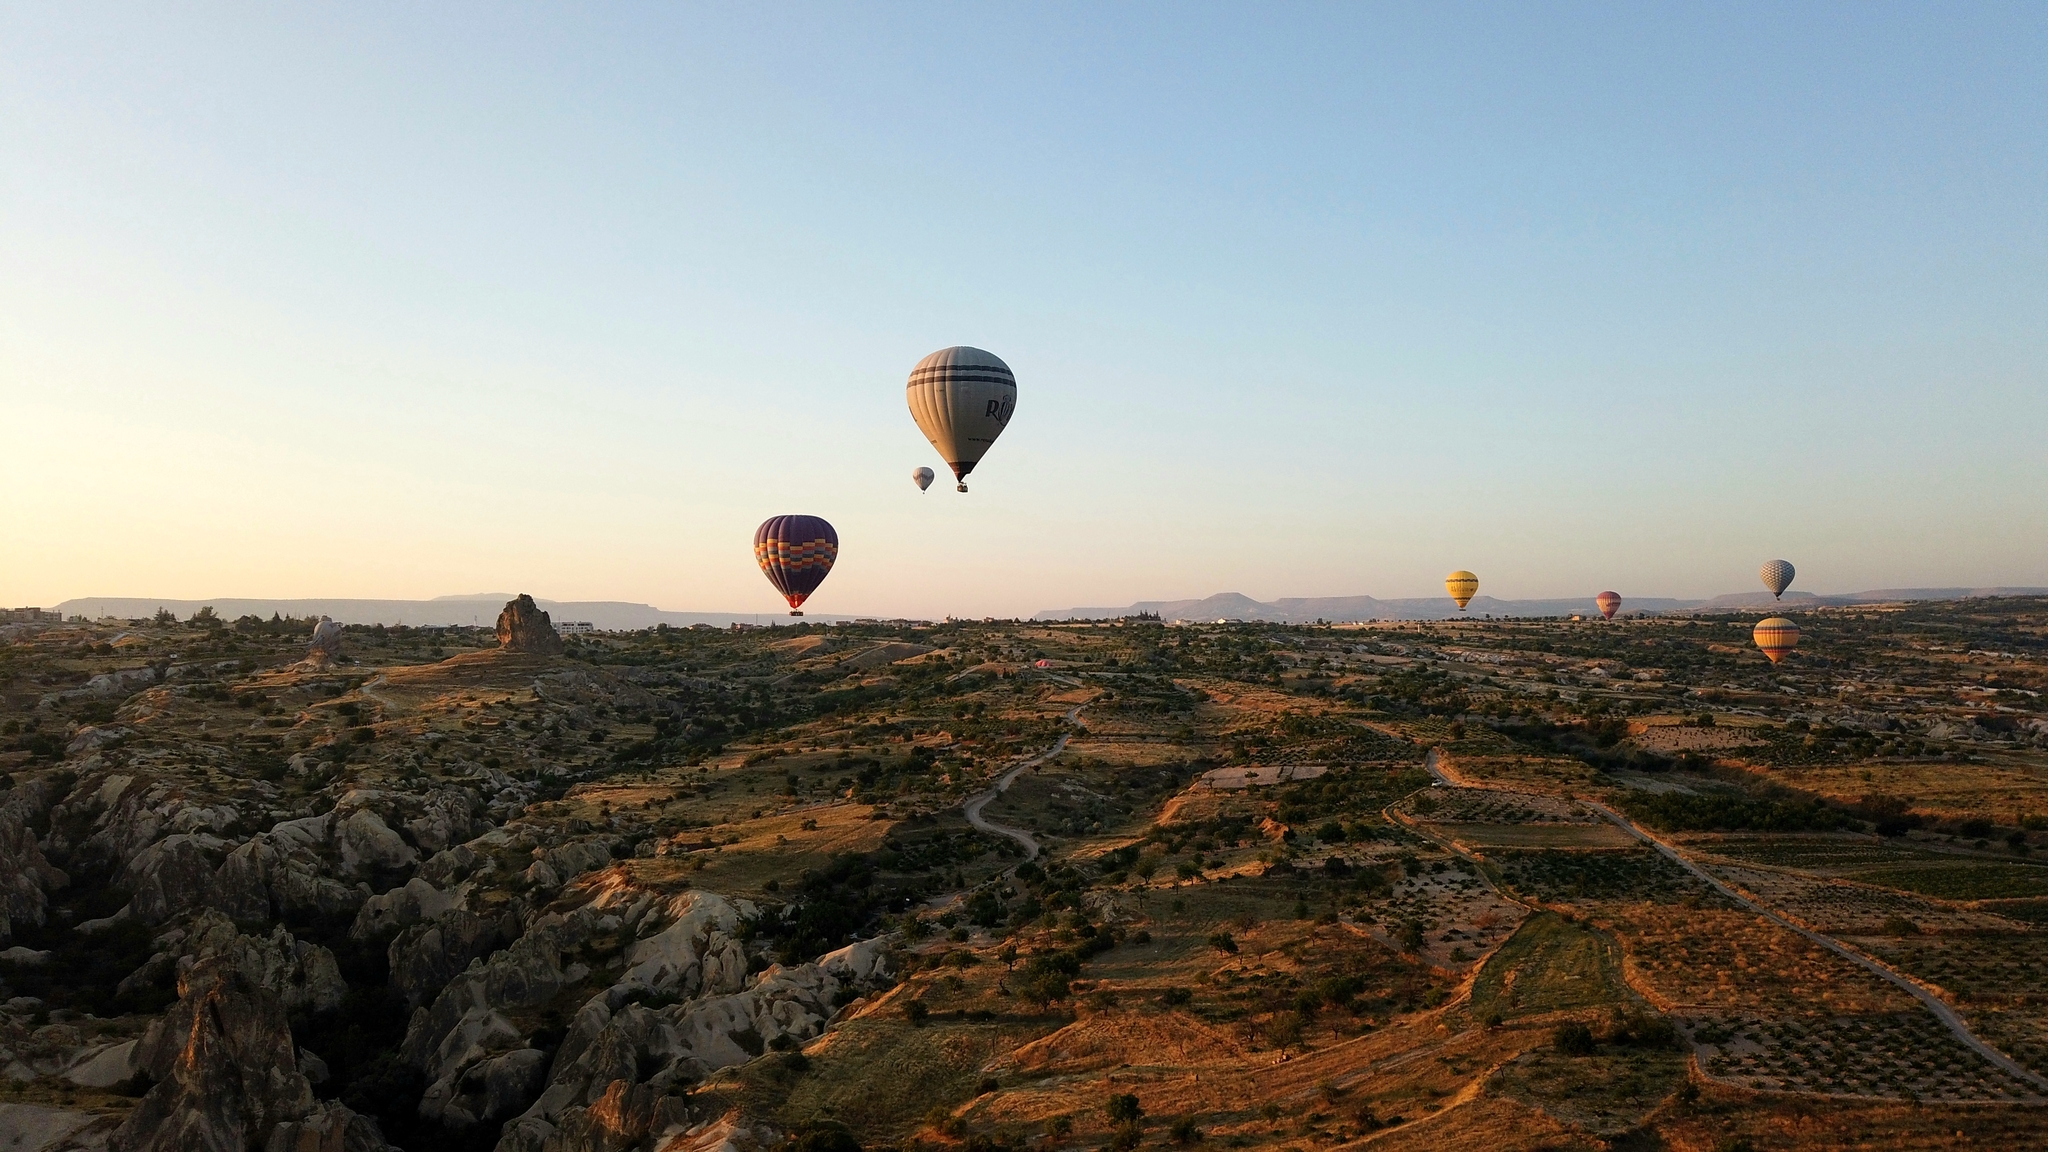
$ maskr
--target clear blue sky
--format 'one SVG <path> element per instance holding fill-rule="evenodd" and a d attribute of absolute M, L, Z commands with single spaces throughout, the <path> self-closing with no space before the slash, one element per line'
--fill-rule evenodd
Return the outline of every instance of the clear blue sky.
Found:
<path fill-rule="evenodd" d="M 1761 559 L 1793 558 L 1807 590 L 2048 580 L 2048 5 L 922 6 L 103 5 L 11 3 L 0 28 L 0 602 L 45 604 L 76 595 L 408 597 L 498 589 L 706 610 L 772 610 L 748 542 L 765 515 L 809 511 L 839 526 L 843 560 L 813 603 L 819 611 L 973 615 L 1206 594 L 1428 596 L 1459 566 L 1500 596 L 1709 594 L 1751 588 Z M 1018 414 L 963 496 L 907 478 L 934 457 L 904 410 L 903 377 L 925 352 L 960 342 L 1003 355 L 1020 378 Z"/>

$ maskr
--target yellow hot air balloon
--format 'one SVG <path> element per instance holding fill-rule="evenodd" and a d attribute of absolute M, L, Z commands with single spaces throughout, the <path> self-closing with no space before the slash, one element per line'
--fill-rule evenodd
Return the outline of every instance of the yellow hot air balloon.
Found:
<path fill-rule="evenodd" d="M 1797 646 L 1800 634 L 1799 626 L 1790 619 L 1779 617 L 1770 617 L 1756 624 L 1753 631 L 1753 641 L 1774 665 Z"/>
<path fill-rule="evenodd" d="M 1448 594 L 1454 601 L 1461 612 L 1465 610 L 1468 603 L 1475 595 L 1479 586 L 1478 577 L 1469 571 L 1459 570 L 1451 573 L 1446 579 L 1445 584 Z"/>

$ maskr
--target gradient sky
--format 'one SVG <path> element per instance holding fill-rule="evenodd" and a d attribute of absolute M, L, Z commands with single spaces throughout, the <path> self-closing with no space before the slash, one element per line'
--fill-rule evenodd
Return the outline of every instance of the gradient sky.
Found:
<path fill-rule="evenodd" d="M 826 515 L 843 537 L 840 565 L 811 605 L 825 613 L 996 614 L 1189 596 L 1430 595 L 1460 566 L 1500 597 L 1712 594 L 1753 588 L 1759 561 L 1785 555 L 1808 590 L 2048 581 L 2048 5 L 670 5 L 120 5 L 15 3 L 0 18 L 0 604 L 93 595 L 421 597 L 498 589 L 711 611 L 770 611 L 779 603 L 750 558 L 753 526 L 781 511 Z M 912 467 L 939 463 L 906 414 L 903 378 L 924 353 L 959 342 L 995 350 L 1019 376 L 1018 413 L 963 495 L 911 486 Z"/>

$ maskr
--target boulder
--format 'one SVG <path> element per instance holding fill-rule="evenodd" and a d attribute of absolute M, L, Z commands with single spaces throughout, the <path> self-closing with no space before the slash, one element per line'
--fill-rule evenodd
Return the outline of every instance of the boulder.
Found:
<path fill-rule="evenodd" d="M 335 836 L 343 870 L 352 875 L 364 875 L 375 871 L 409 868 L 420 862 L 418 852 L 384 822 L 376 812 L 366 807 L 357 809 L 340 822 Z"/>
<path fill-rule="evenodd" d="M 559 655 L 565 650 L 563 642 L 553 626 L 548 613 L 540 609 L 529 594 L 522 594 L 508 602 L 497 619 L 496 634 L 504 651 L 544 655 Z"/>
<path fill-rule="evenodd" d="M 115 1120 L 93 1112 L 17 1103 L 0 1103 L 0 1147 L 13 1152 L 79 1152 L 89 1149 L 103 1149 Z"/>
<path fill-rule="evenodd" d="M 533 928 L 507 948 L 492 955 L 488 961 L 477 961 L 441 988 L 429 1007 L 414 1013 L 401 1046 L 399 1057 L 434 1080 L 447 1078 L 452 1070 L 448 1062 L 465 1051 L 461 1045 L 450 1046 L 449 1038 L 462 1030 L 476 1031 L 480 1016 L 497 1013 L 501 1009 L 536 1007 L 550 1001 L 565 985 L 556 930 L 551 926 Z"/>
<path fill-rule="evenodd" d="M 477 961 L 501 947 L 507 935 L 500 921 L 489 920 L 463 909 L 450 909 L 430 922 L 413 925 L 401 931 L 387 948 L 392 984 L 405 994 L 409 1006 L 416 1007 L 427 1001 Z"/>
<path fill-rule="evenodd" d="M 350 935 L 357 940 L 373 939 L 422 922 L 435 920 L 455 907 L 456 898 L 423 879 L 415 877 L 404 885 L 364 901 L 350 929 Z"/>
<path fill-rule="evenodd" d="M 525 1110 L 546 1083 L 549 1059 L 543 1051 L 528 1047 L 520 1047 L 469 1063 L 454 1074 L 429 1086 L 420 1105 L 421 1115 L 452 1127 L 465 1127 L 479 1123 L 501 1122 Z"/>
<path fill-rule="evenodd" d="M 111 1090 L 131 1082 L 141 1070 L 137 1058 L 138 1040 L 132 1039 L 91 1049 L 79 1055 L 63 1073 L 63 1079 L 76 1086 L 98 1090 Z"/>
<path fill-rule="evenodd" d="M 213 906 L 242 922 L 269 920 L 285 912 L 303 911 L 331 915 L 356 911 L 369 895 L 367 887 L 346 884 L 330 875 L 330 867 L 317 850 L 326 846 L 325 831 L 333 826 L 331 815 L 280 824 L 270 832 L 251 839 L 228 855 L 216 874 Z M 324 833 L 316 839 L 307 836 L 308 824 Z"/>
<path fill-rule="evenodd" d="M 325 1102 L 302 1118 L 278 1125 L 263 1146 L 264 1152 L 392 1152 L 373 1119 L 358 1114 L 339 1102 Z"/>
<path fill-rule="evenodd" d="M 215 873 L 218 859 L 232 847 L 230 841 L 205 833 L 176 833 L 150 845 L 132 858 L 123 874 L 123 884 L 133 892 L 127 913 L 145 924 L 155 925 L 192 909 L 212 906 L 216 901 Z"/>
<path fill-rule="evenodd" d="M 692 892 L 683 903 L 677 920 L 655 936 L 634 942 L 626 952 L 627 969 L 621 981 L 642 984 L 657 990 L 685 996 L 733 991 L 743 986 L 747 968 L 744 950 L 737 938 L 741 914 L 730 902 L 714 894 Z"/>

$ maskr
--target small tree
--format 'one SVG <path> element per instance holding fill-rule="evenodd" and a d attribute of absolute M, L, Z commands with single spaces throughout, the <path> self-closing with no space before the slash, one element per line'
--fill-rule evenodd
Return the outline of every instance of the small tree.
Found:
<path fill-rule="evenodd" d="M 1111 1095 L 1104 1104 L 1105 1113 L 1113 1123 L 1133 1123 L 1141 1120 L 1144 1114 L 1139 1098 L 1133 1093 Z"/>
<path fill-rule="evenodd" d="M 1265 1028 L 1267 1039 L 1284 1053 L 1291 1047 L 1299 1047 L 1303 1042 L 1303 1017 L 1298 1011 L 1286 1011 L 1274 1015 Z"/>
<path fill-rule="evenodd" d="M 1065 977 L 1050 967 L 1033 971 L 1028 970 L 1021 984 L 1021 990 L 1025 997 L 1038 1006 L 1040 1011 L 1045 1011 L 1051 1003 L 1066 996 L 1069 991 L 1069 982 Z"/>

